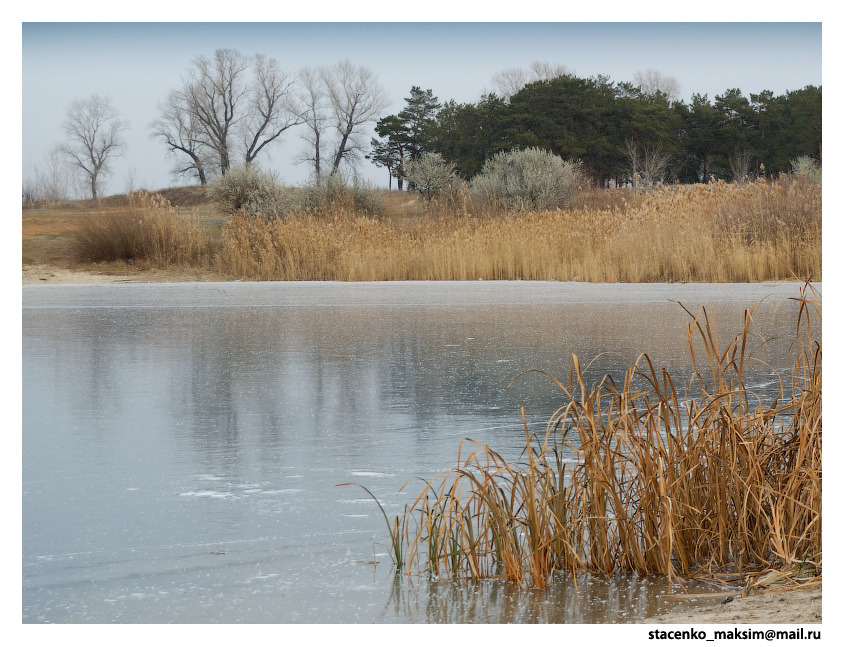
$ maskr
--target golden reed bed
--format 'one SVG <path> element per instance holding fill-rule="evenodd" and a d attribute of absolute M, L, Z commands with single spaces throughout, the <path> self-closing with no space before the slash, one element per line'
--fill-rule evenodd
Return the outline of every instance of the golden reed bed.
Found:
<path fill-rule="evenodd" d="M 472 209 L 439 210 L 437 216 L 399 219 L 357 217 L 340 208 L 318 214 L 306 213 L 270 222 L 241 214 L 231 217 L 217 261 L 217 270 L 241 279 L 370 281 L 393 280 L 576 280 L 594 282 L 747 282 L 787 279 L 821 279 L 821 188 L 799 179 L 786 178 L 776 182 L 756 182 L 741 186 L 718 183 L 658 189 L 621 206 L 475 216 Z"/>

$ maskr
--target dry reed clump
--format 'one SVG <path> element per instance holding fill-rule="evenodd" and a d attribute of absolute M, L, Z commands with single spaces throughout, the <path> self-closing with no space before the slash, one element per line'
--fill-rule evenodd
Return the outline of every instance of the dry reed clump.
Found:
<path fill-rule="evenodd" d="M 744 374 L 750 360 L 753 309 L 746 312 L 746 329 L 724 346 L 719 345 L 714 322 L 704 309 L 692 316 L 687 333 L 695 371 L 682 398 L 671 376 L 643 355 L 630 367 L 620 385 L 608 377 L 589 388 L 585 385 L 578 358 L 574 356 L 567 384 L 556 381 L 566 402 L 551 418 L 543 438 L 533 436 L 525 425 L 525 448 L 519 462 L 508 462 L 492 448 L 467 439 L 460 445 L 457 466 L 430 482 L 404 514 L 388 521 L 397 566 L 438 577 L 501 578 L 522 585 L 545 587 L 556 572 L 661 574 L 672 577 L 713 576 L 732 570 L 732 578 L 751 577 L 769 569 L 820 577 L 822 566 L 821 499 L 821 342 L 814 334 L 821 317 L 819 297 L 807 283 L 800 295 L 793 384 L 769 403 L 745 387 Z"/>
<path fill-rule="evenodd" d="M 741 185 L 721 183 L 662 188 L 609 203 L 609 208 L 575 208 L 491 215 L 461 192 L 447 200 L 432 200 L 422 215 L 409 218 L 371 218 L 356 212 L 348 205 L 334 204 L 322 210 L 295 214 L 283 221 L 266 222 L 236 215 L 230 221 L 219 262 L 221 271 L 240 278 L 272 280 L 547 280 L 576 280 L 596 282 L 745 282 L 802 278 L 821 279 L 821 187 L 799 179 L 785 178 L 775 182 L 762 181 Z"/>
<path fill-rule="evenodd" d="M 75 244 L 75 255 L 81 261 L 145 261 L 158 267 L 208 265 L 215 254 L 217 245 L 209 231 L 203 226 L 195 212 L 183 213 L 158 194 L 139 193 L 133 196 L 129 208 L 89 217 L 82 221 L 74 232 Z"/>

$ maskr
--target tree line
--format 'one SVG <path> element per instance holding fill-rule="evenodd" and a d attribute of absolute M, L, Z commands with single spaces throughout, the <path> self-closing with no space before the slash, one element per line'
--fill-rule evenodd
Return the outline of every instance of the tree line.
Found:
<path fill-rule="evenodd" d="M 403 110 L 378 121 L 370 159 L 390 172 L 401 188 L 405 165 L 425 153 L 436 153 L 455 166 L 460 176 L 469 180 L 480 172 L 486 160 L 503 150 L 543 148 L 565 159 L 580 160 L 584 172 L 599 186 L 662 181 L 699 182 L 716 178 L 736 181 L 788 172 L 796 158 L 810 156 L 822 162 L 822 87 L 809 86 L 777 96 L 769 90 L 745 98 L 739 89 L 729 89 L 711 102 L 706 95 L 693 94 L 691 101 L 673 100 L 662 89 L 630 83 L 611 83 L 607 77 L 580 78 L 572 74 L 531 81 L 509 96 L 491 92 L 474 103 L 439 102 L 430 90 L 412 87 Z"/>
<path fill-rule="evenodd" d="M 335 175 L 344 166 L 355 168 L 365 159 L 388 171 L 390 186 L 395 178 L 399 189 L 406 188 L 408 163 L 435 153 L 462 178 L 470 181 L 497 152 L 540 148 L 567 160 L 578 161 L 584 174 L 601 187 L 662 181 L 699 182 L 717 178 L 737 181 L 789 171 L 793 160 L 805 156 L 822 160 L 821 87 L 811 86 L 776 96 L 770 90 L 744 97 L 739 89 L 730 89 L 710 100 L 707 95 L 693 94 L 689 103 L 678 99 L 678 82 L 653 70 L 636 74 L 633 82 L 612 83 L 607 76 L 580 78 L 563 66 L 536 62 L 527 70 L 512 67 L 493 76 L 495 89 L 473 103 L 441 102 L 432 92 L 413 85 L 403 107 L 396 115 L 384 115 L 389 98 L 371 70 L 346 60 L 330 66 L 302 69 L 295 73 L 283 70 L 276 59 L 260 54 L 249 57 L 231 49 L 218 49 L 212 57 L 196 56 L 177 87 L 157 106 L 158 116 L 149 126 L 150 136 L 163 144 L 173 162 L 172 174 L 205 184 L 236 166 L 250 166 L 294 128 L 306 145 L 293 161 L 308 165 L 317 181 L 324 174 Z M 67 139 L 48 154 L 46 170 L 37 173 L 44 194 L 60 193 L 68 178 L 58 171 L 64 162 L 83 176 L 93 199 L 99 196 L 100 184 L 114 158 L 126 152 L 124 133 L 128 126 L 108 98 L 94 95 L 69 107 L 63 127 Z"/>

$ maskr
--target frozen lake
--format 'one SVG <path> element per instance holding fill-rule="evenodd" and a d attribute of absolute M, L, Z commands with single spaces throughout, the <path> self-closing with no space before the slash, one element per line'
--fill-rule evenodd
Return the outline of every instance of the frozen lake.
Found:
<path fill-rule="evenodd" d="M 563 400 L 550 381 L 535 373 L 507 385 L 520 372 L 534 368 L 567 377 L 572 352 L 585 363 L 607 350 L 634 358 L 643 351 L 675 375 L 687 377 L 686 314 L 678 304 L 714 307 L 722 341 L 741 331 L 744 309 L 762 300 L 754 320 L 770 344 L 756 354 L 781 368 L 795 322 L 799 284 L 705 285 L 598 285 L 574 283 L 470 282 L 462 283 L 220 283 L 23 287 L 23 621 L 27 623 L 314 622 L 631 622 L 669 608 L 657 596 L 672 589 L 661 579 L 618 578 L 608 582 L 558 583 L 546 592 L 521 592 L 504 584 L 458 585 L 396 576 L 384 547 L 387 529 L 375 503 L 361 489 L 335 486 L 352 480 L 366 485 L 392 514 L 414 499 L 423 482 L 400 489 L 412 477 L 429 478 L 454 464 L 459 442 L 466 436 L 516 456 L 524 440 L 519 409 L 524 405 L 530 425 L 540 429 Z M 588 380 L 623 372 L 627 365 L 619 356 L 606 355 L 589 367 Z M 761 367 L 752 380 L 771 384 L 773 375 Z"/>

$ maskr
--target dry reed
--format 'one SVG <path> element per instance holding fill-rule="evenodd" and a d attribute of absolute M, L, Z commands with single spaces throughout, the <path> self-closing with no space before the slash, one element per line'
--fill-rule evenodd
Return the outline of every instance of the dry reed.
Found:
<path fill-rule="evenodd" d="M 620 385 L 608 377 L 588 389 L 576 356 L 567 383 L 552 378 L 565 396 L 565 404 L 551 417 L 543 437 L 532 435 L 525 424 L 525 446 L 520 461 L 508 462 L 492 448 L 467 439 L 460 445 L 457 466 L 429 482 L 407 511 L 393 521 L 392 540 L 408 544 L 401 556 L 409 572 L 426 572 L 433 577 L 500 578 L 522 585 L 545 587 L 556 572 L 578 572 L 660 574 L 672 577 L 715 576 L 728 570 L 742 578 L 770 569 L 819 576 L 822 569 L 821 501 L 821 341 L 815 336 L 821 320 L 821 300 L 808 283 L 800 292 L 792 385 L 782 385 L 780 395 L 769 402 L 745 387 L 744 376 L 751 357 L 753 308 L 747 311 L 745 329 L 725 346 L 720 345 L 714 322 L 706 310 L 690 314 L 689 347 L 696 370 L 681 396 L 672 377 L 643 354 L 629 369 Z"/>
<path fill-rule="evenodd" d="M 219 245 L 210 232 L 202 223 L 195 212 L 184 213 L 160 195 L 143 192 L 132 195 L 128 207 L 90 216 L 80 221 L 74 232 L 75 254 L 79 261 L 143 261 L 157 267 L 188 266 L 210 266 Z"/>
<path fill-rule="evenodd" d="M 608 206 L 604 208 L 573 207 L 566 210 L 492 215 L 483 207 L 466 198 L 441 205 L 431 204 L 423 216 L 379 219 L 353 215 L 338 206 L 320 214 L 300 213 L 283 220 L 269 221 L 240 214 L 231 218 L 217 266 L 222 273 L 242 279 L 370 281 L 393 280 L 575 280 L 595 282 L 748 282 L 799 278 L 821 280 L 821 188 L 801 179 L 783 178 L 773 182 L 762 181 L 740 185 L 722 183 L 660 188 Z"/>

